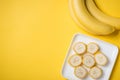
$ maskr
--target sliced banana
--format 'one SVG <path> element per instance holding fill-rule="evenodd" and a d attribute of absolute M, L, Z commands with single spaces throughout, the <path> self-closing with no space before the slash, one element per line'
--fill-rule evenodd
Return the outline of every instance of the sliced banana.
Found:
<path fill-rule="evenodd" d="M 68 61 L 70 65 L 74 67 L 78 66 L 82 63 L 82 59 L 81 56 L 74 54 L 76 55 L 72 55 L 69 59 L 69 61 Z"/>
<path fill-rule="evenodd" d="M 76 68 L 75 68 L 74 72 L 75 76 L 81 79 L 82 77 L 82 79 L 86 77 L 87 75 L 87 70 L 81 66 L 80 66 Z"/>
<path fill-rule="evenodd" d="M 97 67 L 94 67 L 90 69 L 89 73 L 92 78 L 97 79 L 101 77 L 102 75 L 102 70 L 101 69 Z"/>
<path fill-rule="evenodd" d="M 96 63 L 99 65 L 102 65 L 103 66 L 107 64 L 108 60 L 106 56 L 101 53 L 97 54 L 95 56 Z"/>
<path fill-rule="evenodd" d="M 79 42 L 75 44 L 73 48 L 76 53 L 78 54 L 82 54 L 86 52 L 86 44 L 82 43 L 83 42 Z"/>
<path fill-rule="evenodd" d="M 95 61 L 93 57 L 89 55 L 87 55 L 83 57 L 83 64 L 86 66 L 91 68 L 91 67 L 95 65 Z"/>
<path fill-rule="evenodd" d="M 93 54 L 97 52 L 99 50 L 99 46 L 95 43 L 92 42 L 87 45 L 87 50 L 88 52 Z"/>

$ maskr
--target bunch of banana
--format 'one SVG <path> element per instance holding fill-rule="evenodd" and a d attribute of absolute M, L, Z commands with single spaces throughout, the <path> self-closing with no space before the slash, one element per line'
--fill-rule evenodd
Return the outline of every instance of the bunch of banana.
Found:
<path fill-rule="evenodd" d="M 96 35 L 108 35 L 112 33 L 116 30 L 120 30 L 120 18 L 116 18 L 108 15 L 102 12 L 96 5 L 94 1 L 95 0 L 69 0 L 69 7 L 71 15 L 73 19 L 80 27 L 86 31 Z"/>

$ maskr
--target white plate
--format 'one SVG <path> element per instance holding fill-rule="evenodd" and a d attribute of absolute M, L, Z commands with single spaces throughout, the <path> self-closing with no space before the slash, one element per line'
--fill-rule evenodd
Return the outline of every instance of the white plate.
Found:
<path fill-rule="evenodd" d="M 118 54 L 118 50 L 117 46 L 111 44 L 103 41 L 101 40 L 96 39 L 82 34 L 76 34 L 73 39 L 67 54 L 64 64 L 62 70 L 62 76 L 67 79 L 72 80 L 82 80 L 80 79 L 78 79 L 74 74 L 74 68 L 72 67 L 68 64 L 68 60 L 69 56 L 74 55 L 72 54 L 76 54 L 75 53 L 72 48 L 73 44 L 77 42 L 83 42 L 87 44 L 90 42 L 94 42 L 98 44 L 100 46 L 100 50 L 107 56 L 108 60 L 108 64 L 104 66 L 100 66 L 98 67 L 102 68 L 103 72 L 103 74 L 101 78 L 97 79 L 98 80 L 109 80 L 110 76 L 111 73 L 115 62 Z M 93 79 L 88 75 L 85 79 L 82 79 L 83 80 L 95 80 Z"/>

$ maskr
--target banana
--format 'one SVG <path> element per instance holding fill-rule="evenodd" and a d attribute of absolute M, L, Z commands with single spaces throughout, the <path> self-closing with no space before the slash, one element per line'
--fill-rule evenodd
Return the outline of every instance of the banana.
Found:
<path fill-rule="evenodd" d="M 87 70 L 81 66 L 80 66 L 76 68 L 75 68 L 74 72 L 75 76 L 81 79 L 85 78 L 87 75 Z"/>
<path fill-rule="evenodd" d="M 71 66 L 74 67 L 81 65 L 82 61 L 82 57 L 78 55 L 72 55 L 69 59 L 68 61 Z"/>
<path fill-rule="evenodd" d="M 92 67 L 94 68 L 90 69 L 89 73 L 92 78 L 97 79 L 101 77 L 102 75 L 102 70 L 101 69 L 97 67 Z"/>
<path fill-rule="evenodd" d="M 75 44 L 73 48 L 74 51 L 78 54 L 82 54 L 86 52 L 86 44 L 83 43 L 83 42 L 79 42 Z"/>
<path fill-rule="evenodd" d="M 120 30 L 120 18 L 110 16 L 101 11 L 96 5 L 94 0 L 86 0 L 86 4 L 89 11 L 96 19 L 100 20 L 100 21 L 113 26 L 118 30 Z"/>
<path fill-rule="evenodd" d="M 96 34 L 99 35 L 106 35 L 110 34 L 115 31 L 115 28 L 114 27 L 103 23 L 94 18 L 88 11 L 85 5 L 85 0 L 73 0 L 73 8 L 78 19 L 81 24 L 83 24 L 83 25 L 82 29 L 84 27 L 85 30 L 90 30 L 88 31 Z"/>
<path fill-rule="evenodd" d="M 97 54 L 95 56 L 96 63 L 99 65 L 102 65 L 103 66 L 107 64 L 108 60 L 106 56 L 101 53 Z"/>
<path fill-rule="evenodd" d="M 69 0 L 69 8 L 70 14 L 72 18 L 76 23 L 76 24 L 86 31 L 95 35 L 99 35 L 97 33 L 93 32 L 86 28 L 84 28 L 86 27 L 82 25 L 79 21 L 76 15 L 75 14 L 73 7 L 73 0 Z"/>
<path fill-rule="evenodd" d="M 89 53 L 94 54 L 99 50 L 99 46 L 95 43 L 92 42 L 87 45 L 87 50 Z"/>
<path fill-rule="evenodd" d="M 95 61 L 93 57 L 89 55 L 87 55 L 83 57 L 83 63 L 85 66 L 90 68 L 95 65 Z"/>

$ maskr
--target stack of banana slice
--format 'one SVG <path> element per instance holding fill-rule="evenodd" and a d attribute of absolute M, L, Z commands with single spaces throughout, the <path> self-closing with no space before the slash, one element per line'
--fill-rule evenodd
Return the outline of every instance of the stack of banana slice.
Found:
<path fill-rule="evenodd" d="M 108 63 L 108 59 L 107 58 L 100 50 L 100 49 L 99 45 L 93 42 L 91 42 L 88 44 L 86 44 L 82 42 L 78 42 L 73 45 L 73 49 L 75 53 L 73 56 L 72 54 L 68 60 L 68 64 L 69 62 L 70 66 L 74 67 L 74 75 L 79 78 L 82 79 L 86 77 L 87 77 L 88 73 L 93 79 L 97 79 L 101 77 L 103 73 L 102 68 L 101 70 L 100 66 L 104 66 Z"/>
<path fill-rule="evenodd" d="M 86 31 L 95 35 L 108 35 L 112 33 L 117 30 L 120 30 L 120 18 L 113 17 L 109 15 L 106 14 L 99 9 L 96 4 L 94 0 L 69 0 L 69 7 L 71 15 L 73 19 L 80 27 Z"/>

